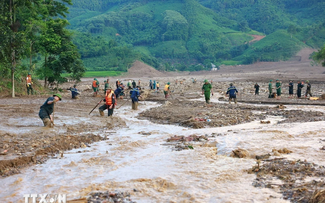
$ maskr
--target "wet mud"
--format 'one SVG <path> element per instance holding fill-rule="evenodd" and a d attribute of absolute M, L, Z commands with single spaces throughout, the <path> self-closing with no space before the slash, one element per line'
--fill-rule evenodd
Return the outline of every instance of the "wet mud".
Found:
<path fill-rule="evenodd" d="M 318 203 L 325 202 L 325 183 L 324 179 L 325 173 L 325 167 L 309 162 L 305 160 L 290 160 L 283 158 L 277 158 L 273 159 L 265 160 L 261 163 L 249 170 L 249 173 L 253 173 L 257 176 L 253 183 L 254 187 L 265 188 L 269 188 L 273 189 L 282 194 L 284 199 L 291 202 L 312 203 Z"/>
<path fill-rule="evenodd" d="M 324 142 L 324 117 L 325 109 L 312 106 L 308 107 L 246 104 L 241 103 L 234 105 L 217 99 L 223 96 L 229 82 L 214 82 L 215 96 L 211 97 L 211 104 L 206 105 L 201 94 L 201 82 L 194 84 L 187 76 L 181 85 L 172 85 L 172 94 L 166 102 L 162 92 L 145 90 L 143 94 L 146 101 L 139 101 L 139 111 L 132 111 L 130 101 L 119 100 L 117 105 L 126 104 L 115 111 L 114 118 L 100 117 L 97 109 L 89 115 L 90 110 L 100 101 L 101 97 L 93 97 L 88 82 L 80 85 L 85 87 L 81 100 L 72 100 L 68 91 L 61 94 L 66 98 L 56 106 L 55 128 L 43 129 L 41 120 L 37 116 L 39 108 L 46 98 L 23 97 L 18 99 L 0 99 L 0 172 L 4 185 L 9 185 L 0 194 L 1 198 L 8 202 L 23 202 L 22 193 L 68 193 L 75 202 L 234 202 L 311 202 L 322 202 L 324 186 L 323 154 Z M 254 100 L 259 101 L 258 97 L 250 98 L 251 90 L 251 82 L 241 82 L 236 84 L 243 94 L 241 99 Z M 161 89 L 170 78 L 160 78 Z M 60 177 L 60 184 L 52 177 Z M 261 97 L 268 93 L 262 92 Z"/>
<path fill-rule="evenodd" d="M 262 120 L 261 123 L 268 124 L 271 122 L 267 121 L 262 121 L 269 116 L 280 116 L 284 118 L 280 123 L 309 122 L 324 121 L 325 117 L 323 112 L 314 111 L 292 110 L 287 110 L 282 106 L 267 107 L 265 106 L 239 105 L 223 103 L 214 103 L 206 104 L 203 102 L 195 101 L 173 100 L 169 100 L 162 105 L 139 114 L 139 118 L 144 119 L 148 119 L 153 122 L 158 123 L 178 125 L 186 127 L 196 128 L 215 127 L 219 127 L 242 124 L 243 123 L 248 123 L 257 120 Z"/>

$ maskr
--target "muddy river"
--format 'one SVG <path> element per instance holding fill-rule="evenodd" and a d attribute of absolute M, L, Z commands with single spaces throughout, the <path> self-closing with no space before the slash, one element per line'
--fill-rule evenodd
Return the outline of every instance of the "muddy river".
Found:
<path fill-rule="evenodd" d="M 74 112 L 73 116 L 69 115 L 69 108 L 73 110 L 73 104 L 68 102 L 65 109 L 58 109 L 56 125 L 53 129 L 47 129 L 47 133 L 58 132 L 65 133 L 69 131 L 69 126 L 81 126 L 76 130 L 81 134 L 93 133 L 108 139 L 92 143 L 80 148 L 65 151 L 61 154 L 56 154 L 42 164 L 37 164 L 21 169 L 19 173 L 1 178 L 0 202 L 25 202 L 23 195 L 28 194 L 66 194 L 69 200 L 82 198 L 94 191 L 124 191 L 130 192 L 132 200 L 138 202 L 272 202 L 290 202 L 290 199 L 285 199 L 279 190 L 272 188 L 255 187 L 253 183 L 256 178 L 256 174 L 246 172 L 257 164 L 256 155 L 269 154 L 270 158 L 285 158 L 289 160 L 303 160 L 325 166 L 324 151 L 320 149 L 325 145 L 325 121 L 288 123 L 277 123 L 285 119 L 281 116 L 267 116 L 264 120 L 271 121 L 266 124 L 259 120 L 232 126 L 214 127 L 195 129 L 174 125 L 164 125 L 137 118 L 138 114 L 146 110 L 160 106 L 158 102 L 140 102 L 139 111 L 130 111 L 130 106 L 126 105 L 117 110 L 114 116 L 119 120 L 111 120 L 97 116 L 97 110 L 89 116 L 83 112 Z M 3 121 L 1 125 L 1 131 L 11 133 L 39 132 L 41 124 L 37 117 L 30 119 L 23 118 L 10 118 L 10 124 Z M 204 136 L 208 138 L 200 142 L 190 142 L 191 149 L 183 150 L 175 150 L 173 145 L 165 141 L 175 135 L 187 137 L 191 135 Z M 325 112 L 325 106 L 287 106 L 286 110 L 318 111 Z M 232 156 L 235 149 L 244 149 L 248 156 L 241 158 Z M 119 122 L 124 120 L 125 124 L 110 129 L 106 124 L 110 122 Z M 271 150 L 287 148 L 291 153 L 274 154 Z M 35 103 L 35 113 L 37 104 L 41 101 Z M 255 114 L 262 113 L 255 110 Z"/>

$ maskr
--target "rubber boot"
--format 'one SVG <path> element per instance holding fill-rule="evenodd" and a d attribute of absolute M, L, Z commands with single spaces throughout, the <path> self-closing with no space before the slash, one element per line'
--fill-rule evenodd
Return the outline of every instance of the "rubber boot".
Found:
<path fill-rule="evenodd" d="M 99 109 L 100 116 L 104 116 L 104 112 Z"/>
<path fill-rule="evenodd" d="M 49 118 L 45 118 L 42 120 L 45 127 L 50 127 L 51 126 L 51 122 Z"/>
<path fill-rule="evenodd" d="M 235 103 L 236 105 L 237 103 L 237 98 L 234 99 Z"/>
<path fill-rule="evenodd" d="M 132 110 L 135 110 L 135 103 L 132 102 Z"/>
<path fill-rule="evenodd" d="M 231 97 L 229 100 L 229 104 L 231 104 L 231 99 L 232 101 Z"/>
<path fill-rule="evenodd" d="M 134 103 L 135 109 L 133 110 L 138 110 L 138 102 L 136 102 Z"/>

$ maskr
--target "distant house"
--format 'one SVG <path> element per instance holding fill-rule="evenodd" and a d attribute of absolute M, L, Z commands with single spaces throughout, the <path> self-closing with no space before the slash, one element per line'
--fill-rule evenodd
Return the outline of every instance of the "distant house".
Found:
<path fill-rule="evenodd" d="M 211 71 L 218 71 L 219 69 L 219 67 L 215 65 L 212 63 L 211 62 L 212 69 L 211 67 Z"/>

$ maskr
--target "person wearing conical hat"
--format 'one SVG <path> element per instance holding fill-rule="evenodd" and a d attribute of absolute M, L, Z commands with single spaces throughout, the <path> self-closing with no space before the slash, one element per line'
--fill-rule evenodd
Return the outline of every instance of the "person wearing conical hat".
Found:
<path fill-rule="evenodd" d="M 207 81 L 209 80 L 204 80 L 204 83 L 202 87 L 202 96 L 204 93 L 205 97 L 205 100 L 208 105 L 210 102 L 210 98 L 211 92 L 213 97 L 212 85 Z"/>
<path fill-rule="evenodd" d="M 40 106 L 39 116 L 42 120 L 45 127 L 50 127 L 51 123 L 53 122 L 53 118 L 52 114 L 54 110 L 54 104 L 57 102 L 62 100 L 62 96 L 59 94 L 54 94 L 53 97 L 49 97 L 41 107 Z"/>

